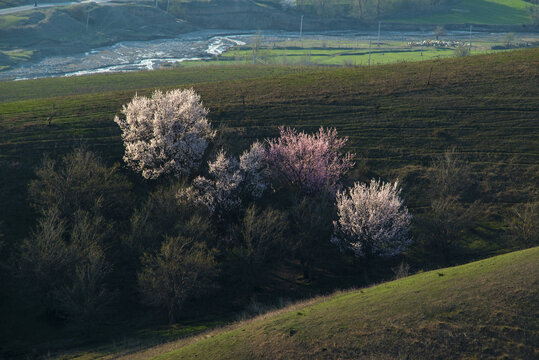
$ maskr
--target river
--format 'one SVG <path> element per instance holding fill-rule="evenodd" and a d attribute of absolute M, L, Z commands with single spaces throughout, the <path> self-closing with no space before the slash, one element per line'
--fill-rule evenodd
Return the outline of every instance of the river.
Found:
<path fill-rule="evenodd" d="M 99 48 L 80 54 L 48 57 L 38 62 L 28 62 L 8 70 L 0 71 L 0 80 L 21 80 L 48 77 L 74 76 L 101 73 L 135 71 L 156 69 L 165 63 L 174 63 L 189 60 L 209 59 L 213 56 L 221 54 L 231 47 L 248 44 L 258 31 L 205 30 L 180 35 L 175 38 L 146 41 L 135 41 L 123 42 L 110 46 Z M 367 39 L 377 40 L 377 32 L 338 31 L 334 32 L 307 33 L 303 34 L 303 39 L 320 38 L 363 41 Z M 432 34 L 428 34 L 416 32 L 399 33 L 395 32 L 382 32 L 381 40 L 402 40 L 411 41 L 428 38 L 432 38 Z M 289 39 L 298 41 L 299 33 L 279 31 L 262 31 L 263 42 L 277 42 Z M 467 31 L 447 33 L 446 37 L 466 41 L 470 35 Z M 473 35 L 475 39 L 499 38 L 500 34 L 494 34 L 478 33 Z"/>

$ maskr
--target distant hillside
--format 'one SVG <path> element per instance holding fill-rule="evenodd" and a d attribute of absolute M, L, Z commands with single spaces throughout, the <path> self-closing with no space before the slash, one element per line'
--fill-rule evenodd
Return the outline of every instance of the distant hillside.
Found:
<path fill-rule="evenodd" d="M 122 41 L 172 38 L 182 33 L 203 29 L 249 30 L 264 29 L 298 31 L 300 18 L 304 15 L 303 31 L 313 31 L 363 29 L 377 29 L 379 19 L 384 23 L 384 31 L 414 30 L 431 31 L 438 25 L 444 24 L 448 29 L 462 30 L 462 24 L 481 24 L 484 31 L 505 32 L 537 30 L 537 26 L 532 24 L 539 18 L 539 6 L 522 0 L 442 0 L 434 5 L 428 0 L 382 0 L 375 6 L 366 0 L 300 1 L 296 7 L 283 7 L 278 0 L 190 0 L 159 0 L 156 8 L 154 0 L 123 0 L 99 4 L 92 2 L 71 6 L 40 8 L 0 16 L 0 52 L 6 59 L 0 58 L 0 70 L 24 61 L 37 61 L 45 57 L 81 53 L 100 47 L 115 44 Z M 23 4 L 30 5 L 33 1 L 0 0 L 0 8 Z M 11 55 L 13 51 L 25 51 L 25 57 Z"/>
<path fill-rule="evenodd" d="M 0 0 L 0 9 L 14 7 L 28 5 L 34 5 L 34 0 Z M 83 1 L 81 0 L 37 0 L 38 4 L 43 3 L 57 3 Z"/>
<path fill-rule="evenodd" d="M 539 340 L 539 281 L 537 277 L 539 270 L 539 247 L 452 268 L 447 268 L 416 275 L 365 289 L 311 301 L 305 306 L 297 306 L 233 326 L 230 330 L 208 335 L 204 340 L 182 347 L 185 341 L 177 343 L 178 350 L 170 351 L 174 344 L 132 355 L 131 359 L 146 359 L 166 351 L 153 359 L 353 359 L 452 359 L 463 358 L 536 359 Z"/>
<path fill-rule="evenodd" d="M 532 17 L 533 10 L 537 11 L 539 7 L 529 2 L 522 0 L 457 0 L 454 4 L 442 12 L 418 17 L 408 17 L 400 19 L 399 22 L 405 23 L 426 24 L 472 24 L 495 25 L 508 25 L 529 24 L 535 21 Z"/>

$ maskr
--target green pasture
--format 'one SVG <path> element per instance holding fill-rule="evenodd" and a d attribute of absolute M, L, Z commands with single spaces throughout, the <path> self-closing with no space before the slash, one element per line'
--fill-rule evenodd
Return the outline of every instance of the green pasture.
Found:
<path fill-rule="evenodd" d="M 32 56 L 34 52 L 32 50 L 18 49 L 13 49 L 15 50 L 0 51 L 1 52 L 11 58 L 12 60 L 17 61 L 24 61 L 29 60 Z"/>
<path fill-rule="evenodd" d="M 492 358 L 509 358 L 532 359 L 537 354 L 539 297 L 539 284 L 537 280 L 539 247 L 460 266 L 428 272 L 371 287 L 313 300 L 227 328 L 223 331 L 216 331 L 189 343 L 181 341 L 157 352 L 146 351 L 131 356 L 135 359 L 149 358 L 162 360 L 181 359 L 327 359 L 331 358 L 348 359 L 366 358 L 375 359 Z"/>
<path fill-rule="evenodd" d="M 529 8 L 537 8 L 537 5 L 532 4 L 523 0 L 461 0 L 443 13 L 424 16 L 400 19 L 396 22 L 408 23 L 429 24 L 477 24 L 500 25 L 505 24 L 509 25 L 528 24 L 531 22 L 531 18 Z"/>
<path fill-rule="evenodd" d="M 214 64 L 219 61 L 228 63 L 241 64 L 247 64 L 255 62 L 264 64 L 285 65 L 330 65 L 334 66 L 353 65 L 362 65 L 364 66 L 369 64 L 369 49 L 364 49 L 334 50 L 330 49 L 326 50 L 316 49 L 312 50 L 266 49 L 262 50 L 254 57 L 251 50 L 235 50 L 225 53 L 217 60 L 205 61 L 205 63 L 210 63 Z M 370 56 L 370 64 L 375 65 L 417 61 L 446 58 L 455 56 L 455 51 L 452 49 L 444 49 L 426 48 L 422 50 L 418 47 L 404 49 L 384 50 L 373 46 Z M 474 54 L 483 53 L 487 50 L 476 50 Z"/>
<path fill-rule="evenodd" d="M 29 16 L 25 15 L 17 15 L 7 14 L 9 15 L 4 15 L 0 16 L 0 29 L 6 29 L 11 27 L 15 27 L 22 24 L 27 20 L 29 19 Z"/>
<path fill-rule="evenodd" d="M 13 102 L 29 99 L 33 102 L 43 98 L 70 97 L 75 101 L 77 96 L 85 94 L 96 94 L 96 97 L 100 97 L 99 93 L 116 92 L 114 93 L 130 92 L 143 89 L 177 86 L 188 87 L 204 83 L 228 83 L 235 84 L 246 79 L 266 78 L 320 71 L 324 69 L 301 67 L 253 67 L 249 66 L 239 67 L 216 67 L 206 70 L 195 68 L 167 69 L 155 71 L 142 71 L 127 73 L 98 74 L 87 76 L 52 78 L 46 78 L 24 81 L 6 81 L 0 82 L 0 103 Z M 45 101 L 52 104 L 53 100 Z"/>
<path fill-rule="evenodd" d="M 246 64 L 299 65 L 342 66 L 365 66 L 369 64 L 374 65 L 430 60 L 455 57 L 455 48 L 443 48 L 410 46 L 407 41 L 381 41 L 379 46 L 376 40 L 369 45 L 366 41 L 305 39 L 306 40 L 291 40 L 280 42 L 265 42 L 256 54 L 250 46 L 238 46 L 211 60 L 192 61 L 184 62 L 182 66 L 217 64 Z M 503 42 L 501 38 L 498 42 L 492 40 L 472 42 L 472 55 L 490 53 L 492 45 L 501 45 Z M 465 41 L 460 40 L 464 44 L 469 44 Z"/>

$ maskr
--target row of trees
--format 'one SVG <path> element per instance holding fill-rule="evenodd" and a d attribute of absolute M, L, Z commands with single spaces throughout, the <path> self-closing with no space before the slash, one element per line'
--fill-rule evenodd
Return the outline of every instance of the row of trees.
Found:
<path fill-rule="evenodd" d="M 351 0 L 347 2 L 339 2 L 332 0 L 282 0 L 281 4 L 284 9 L 298 8 L 305 12 L 313 12 L 318 15 L 331 16 L 351 16 L 363 20 L 386 19 L 395 16 L 401 16 L 405 13 L 423 14 L 440 10 L 454 2 L 451 0 Z"/>
<path fill-rule="evenodd" d="M 110 314 L 107 310 L 145 303 L 165 310 L 171 321 L 177 320 L 187 308 L 201 310 L 212 299 L 204 294 L 218 294 L 231 303 L 251 296 L 270 280 L 271 273 L 286 259 L 299 262 L 305 279 L 315 278 L 315 270 L 325 266 L 329 272 L 352 263 L 368 284 L 378 259 L 398 256 L 412 245 L 412 216 L 404 205 L 399 183 L 373 180 L 368 183 L 356 182 L 350 187 L 344 187 L 345 174 L 353 167 L 353 155 L 342 151 L 348 139 L 339 137 L 336 130 L 322 128 L 313 135 L 282 127 L 277 138 L 254 143 L 237 158 L 212 143 L 216 136 L 199 96 L 192 90 L 174 90 L 166 93 L 157 91 L 149 98 L 136 96 L 115 120 L 121 129 L 125 147 L 124 162 L 141 177 L 134 177 L 117 165 L 109 166 L 82 146 L 59 161 L 46 158 L 36 172 L 36 178 L 29 186 L 30 200 L 41 216 L 34 231 L 23 244 L 17 273 L 28 283 L 28 298 L 37 299 L 43 312 L 54 318 L 85 324 Z M 469 166 L 452 150 L 434 162 L 429 175 L 429 211 L 417 219 L 415 245 L 429 258 L 440 256 L 442 264 L 451 261 L 456 244 L 481 218 L 482 206 L 473 200 L 474 183 Z M 537 208 L 529 207 L 520 211 L 513 228 L 532 243 L 537 240 L 537 222 L 533 216 Z"/>

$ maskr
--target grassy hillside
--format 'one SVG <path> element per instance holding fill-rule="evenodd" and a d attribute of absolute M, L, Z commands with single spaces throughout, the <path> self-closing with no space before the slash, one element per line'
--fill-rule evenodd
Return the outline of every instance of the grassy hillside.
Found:
<path fill-rule="evenodd" d="M 474 24 L 503 25 L 502 24 L 528 24 L 532 21 L 528 8 L 537 8 L 537 5 L 532 4 L 523 0 L 459 0 L 453 7 L 442 13 L 418 17 L 408 18 L 399 21 L 404 23 L 445 24 L 465 24 L 469 23 Z"/>
<path fill-rule="evenodd" d="M 537 278 L 539 248 L 528 249 L 457 267 L 428 272 L 361 290 L 315 300 L 267 315 L 200 338 L 195 343 L 191 340 L 170 344 L 137 354 L 129 355 L 131 359 L 273 359 L 334 359 L 399 359 L 486 358 L 509 359 L 534 359 L 538 354 L 536 345 L 539 340 L 539 282 Z"/>
<path fill-rule="evenodd" d="M 5 223 L 4 232 L 7 236 L 18 233 L 15 229 L 28 229 L 29 209 L 24 206 L 26 186 L 32 175 L 32 169 L 45 153 L 58 154 L 67 151 L 82 137 L 93 148 L 110 160 L 121 161 L 122 151 L 119 129 L 111 119 L 135 93 L 148 94 L 156 87 L 165 88 L 194 86 L 210 109 L 210 117 L 216 126 L 224 124 L 230 128 L 227 134 L 235 139 L 236 150 L 245 149 L 252 140 L 276 135 L 278 126 L 284 124 L 311 131 L 321 126 L 333 126 L 350 138 L 349 149 L 365 162 L 360 168 L 374 176 L 399 177 L 411 186 L 420 186 L 421 167 L 429 163 L 433 155 L 455 145 L 471 158 L 474 166 L 483 179 L 488 179 L 488 201 L 503 206 L 530 200 L 532 185 L 538 182 L 539 146 L 539 90 L 537 86 L 539 49 L 455 59 L 364 68 L 332 68 L 322 69 L 274 67 L 213 67 L 69 78 L 0 83 L 0 160 L 4 161 L 1 171 L 6 189 L 3 193 L 8 204 L 0 214 Z M 469 244 L 472 254 L 504 248 L 503 243 L 486 243 L 482 240 L 492 235 L 493 228 L 488 228 Z M 407 200 L 413 208 L 422 206 L 421 201 L 413 198 Z"/>

